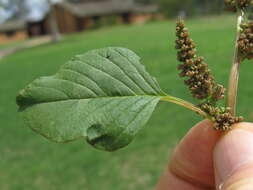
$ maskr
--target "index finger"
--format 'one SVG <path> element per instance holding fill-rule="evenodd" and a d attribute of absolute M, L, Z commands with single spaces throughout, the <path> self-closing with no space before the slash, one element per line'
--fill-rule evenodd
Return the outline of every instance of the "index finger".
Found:
<path fill-rule="evenodd" d="M 183 190 L 185 189 L 190 190 L 211 189 L 215 189 L 215 185 L 213 161 L 213 152 L 215 145 L 219 138 L 221 134 L 212 128 L 212 124 L 209 120 L 204 120 L 191 129 L 185 137 L 184 137 L 176 148 L 172 156 L 171 160 L 167 169 L 165 173 L 161 178 L 157 186 L 156 190 L 174 190 L 172 189 Z"/>

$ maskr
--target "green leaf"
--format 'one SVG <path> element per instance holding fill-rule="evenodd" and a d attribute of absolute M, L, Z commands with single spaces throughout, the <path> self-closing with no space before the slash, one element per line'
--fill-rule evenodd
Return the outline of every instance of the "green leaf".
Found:
<path fill-rule="evenodd" d="M 139 63 L 139 57 L 130 50 L 122 48 L 105 48 L 96 50 L 90 51 L 82 55 L 78 55 L 61 67 L 61 68 L 54 76 L 46 77 L 42 77 L 34 81 L 18 94 L 17 99 L 17 103 L 25 121 L 28 126 L 38 133 L 55 142 L 68 142 L 83 137 L 91 144 L 97 148 L 105 150 L 112 151 L 125 146 L 130 143 L 141 128 L 148 120 L 161 97 L 165 95 L 154 78 L 149 75 L 145 70 L 144 66 Z"/>

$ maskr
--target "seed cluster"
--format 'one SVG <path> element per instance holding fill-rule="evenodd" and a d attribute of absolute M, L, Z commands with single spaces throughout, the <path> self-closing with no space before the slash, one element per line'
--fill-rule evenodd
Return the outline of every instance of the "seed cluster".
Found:
<path fill-rule="evenodd" d="M 214 122 L 214 128 L 215 130 L 226 131 L 230 130 L 232 125 L 236 123 L 241 122 L 244 120 L 243 117 L 236 117 L 232 116 L 230 112 L 230 108 L 216 107 L 212 106 L 207 103 L 205 103 L 198 106 L 200 107 L 200 108 L 213 118 Z"/>
<path fill-rule="evenodd" d="M 237 8 L 237 7 L 241 9 L 245 9 L 247 7 L 251 5 L 253 5 L 253 0 L 224 0 L 226 8 L 226 10 L 234 12 L 236 12 Z"/>
<path fill-rule="evenodd" d="M 244 58 L 252 59 L 253 57 L 253 21 L 248 21 L 248 22 L 241 24 L 241 33 L 239 37 L 238 43 L 238 47 L 241 54 Z"/>
<path fill-rule="evenodd" d="M 180 77 L 187 77 L 187 80 L 184 81 L 189 88 L 194 98 L 204 100 L 204 103 L 198 105 L 203 111 L 209 115 L 214 123 L 214 129 L 224 131 L 231 129 L 231 126 L 235 123 L 241 122 L 244 119 L 241 117 L 235 117 L 231 115 L 229 108 L 223 108 L 215 106 L 216 102 L 224 98 L 225 90 L 223 86 L 216 83 L 208 67 L 207 63 L 205 63 L 203 58 L 196 55 L 196 46 L 192 39 L 189 37 L 189 33 L 183 21 L 180 18 L 177 23 L 176 32 L 177 37 L 176 42 L 176 48 L 178 52 L 178 60 L 183 63 L 178 66 L 179 71 L 181 69 Z"/>
<path fill-rule="evenodd" d="M 194 98 L 201 99 L 211 98 L 215 101 L 219 100 L 224 98 L 224 94 L 225 90 L 221 85 L 216 84 L 214 78 L 211 74 L 207 64 L 204 61 L 203 57 L 198 57 L 196 54 L 196 46 L 192 39 L 189 36 L 188 30 L 185 26 L 184 22 L 180 18 L 177 23 L 176 32 L 177 37 L 176 42 L 176 48 L 178 51 L 178 60 L 183 63 L 178 66 L 178 69 L 181 70 L 180 77 L 187 77 L 187 80 L 184 81 L 189 88 Z"/>

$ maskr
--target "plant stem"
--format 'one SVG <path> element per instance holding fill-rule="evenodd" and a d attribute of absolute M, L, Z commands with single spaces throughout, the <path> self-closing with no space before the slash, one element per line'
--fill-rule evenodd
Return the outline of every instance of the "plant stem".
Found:
<path fill-rule="evenodd" d="M 174 103 L 178 105 L 182 106 L 190 110 L 195 112 L 201 116 L 210 120 L 212 120 L 210 116 L 199 108 L 194 105 L 191 103 L 186 101 L 179 98 L 178 98 L 171 96 L 164 96 L 166 97 L 162 97 L 160 100 L 169 102 Z"/>
<path fill-rule="evenodd" d="M 238 46 L 238 41 L 240 34 L 240 26 L 243 20 L 244 13 L 243 10 L 239 10 L 237 14 L 237 21 L 236 38 L 235 45 L 234 56 L 231 69 L 229 83 L 228 93 L 228 97 L 227 106 L 231 108 L 231 114 L 234 115 L 236 114 L 236 109 L 237 93 L 238 89 L 239 71 L 240 65 L 242 61 L 242 58 L 241 58 Z"/>

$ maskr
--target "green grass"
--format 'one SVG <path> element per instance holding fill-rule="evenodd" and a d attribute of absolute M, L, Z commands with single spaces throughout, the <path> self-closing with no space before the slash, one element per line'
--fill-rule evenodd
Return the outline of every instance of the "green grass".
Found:
<path fill-rule="evenodd" d="M 123 46 L 133 50 L 142 57 L 142 61 L 149 72 L 157 78 L 162 88 L 170 94 L 193 101 L 178 75 L 177 66 L 176 53 L 174 49 L 174 29 L 175 25 L 174 21 L 169 21 L 136 26 L 119 26 L 68 36 L 59 44 L 50 44 L 26 50 L 5 58 L 0 61 L 0 169 L 0 190 L 25 190 L 29 189 L 42 190 L 46 189 L 51 190 L 95 190 L 99 189 L 108 190 L 151 190 L 166 165 L 170 150 L 187 131 L 193 125 L 201 119 L 195 114 L 175 105 L 161 102 L 148 124 L 140 133 L 135 141 L 126 148 L 114 153 L 102 152 L 94 149 L 81 140 L 66 144 L 55 144 L 34 133 L 23 124 L 15 104 L 15 96 L 20 89 L 37 77 L 55 73 L 60 66 L 74 55 L 79 54 L 91 49 L 109 46 Z M 189 20 L 188 25 L 194 39 L 197 43 L 199 48 L 199 54 L 205 56 L 218 81 L 226 85 L 233 52 L 234 29 L 235 25 L 232 17 L 219 17 Z M 242 72 L 240 80 L 239 111 L 249 121 L 253 121 L 253 103 L 250 98 L 253 94 L 252 79 L 253 64 L 242 64 Z"/>
<path fill-rule="evenodd" d="M 23 44 L 25 41 L 26 40 L 18 40 L 20 41 L 6 43 L 2 44 L 0 44 L 0 51 L 3 50 L 5 50 L 16 46 L 19 45 Z"/>

